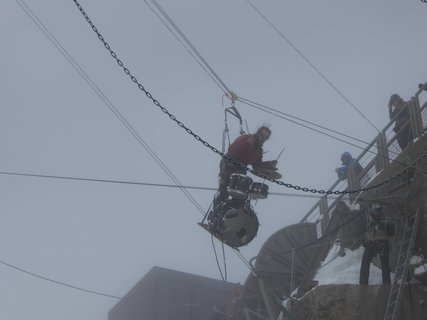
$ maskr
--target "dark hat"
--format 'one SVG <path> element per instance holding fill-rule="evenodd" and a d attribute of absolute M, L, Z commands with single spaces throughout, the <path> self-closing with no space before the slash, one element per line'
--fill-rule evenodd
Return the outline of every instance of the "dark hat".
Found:
<path fill-rule="evenodd" d="M 401 99 L 401 98 L 398 94 L 394 94 L 392 95 L 391 96 L 389 101 L 389 105 L 393 104 L 396 100 Z"/>

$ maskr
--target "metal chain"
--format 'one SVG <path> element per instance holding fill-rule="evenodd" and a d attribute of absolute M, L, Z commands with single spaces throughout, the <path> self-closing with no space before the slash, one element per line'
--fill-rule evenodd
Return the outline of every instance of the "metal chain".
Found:
<path fill-rule="evenodd" d="M 191 135 L 198 141 L 215 153 L 219 155 L 223 158 L 229 161 L 241 169 L 246 170 L 255 175 L 282 186 L 299 191 L 315 193 L 329 195 L 352 194 L 370 190 L 380 187 L 395 180 L 405 173 L 417 163 L 427 156 L 427 151 L 421 155 L 418 159 L 395 175 L 375 185 L 355 190 L 350 190 L 338 191 L 309 188 L 291 184 L 271 178 L 247 167 L 234 159 L 228 156 L 211 145 L 194 132 L 180 121 L 156 100 L 148 90 L 143 86 L 118 57 L 116 53 L 112 49 L 98 30 L 77 0 L 73 0 L 79 10 L 92 29 L 96 34 L 98 38 L 123 70 L 125 74 L 129 76 L 132 82 L 136 84 L 139 89 L 163 112 L 180 127 L 184 129 L 187 133 Z"/>

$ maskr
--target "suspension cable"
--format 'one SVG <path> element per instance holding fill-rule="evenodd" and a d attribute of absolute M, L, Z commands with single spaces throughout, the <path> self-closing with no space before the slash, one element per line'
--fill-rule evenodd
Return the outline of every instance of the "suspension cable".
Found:
<path fill-rule="evenodd" d="M 380 130 L 361 112 L 343 93 L 318 69 L 294 44 L 267 18 L 250 0 L 246 0 L 249 5 L 280 35 L 280 37 L 284 40 L 308 63 L 312 68 L 315 71 L 335 90 L 354 110 L 361 116 L 378 132 L 380 132 Z"/>
<path fill-rule="evenodd" d="M 176 38 L 201 66 L 213 79 L 216 83 L 221 82 L 219 83 L 223 86 L 222 91 L 228 91 L 228 95 L 231 93 L 227 87 L 221 79 L 211 67 L 190 41 L 174 22 L 156 0 L 151 0 L 169 23 L 175 30 L 175 33 L 170 27 L 149 4 L 147 0 L 144 1 L 161 21 Z M 251 101 L 243 98 L 241 98 L 236 96 L 236 100 L 245 101 L 255 103 Z M 302 119 L 297 119 L 314 125 L 317 125 L 309 122 Z M 352 139 L 359 140 L 357 139 L 344 134 L 343 135 Z M 187 46 L 183 43 L 182 38 L 187 44 Z M 334 131 L 329 129 L 323 127 L 323 129 Z M 190 47 L 193 51 L 193 52 L 187 48 Z M 341 134 L 341 133 L 335 131 L 335 133 Z M 232 109 L 234 105 L 234 100 L 233 100 L 233 104 Z M 198 59 L 194 56 L 197 55 Z"/>
<path fill-rule="evenodd" d="M 191 42 L 172 20 L 161 6 L 155 0 L 151 0 L 173 28 L 175 29 L 175 33 L 171 28 L 152 7 L 146 0 L 144 1 L 159 19 L 193 57 L 196 61 L 223 91 L 228 91 L 227 95 L 232 94 L 219 77 Z M 288 114 L 284 114 L 290 117 L 332 132 L 369 145 L 367 142 L 336 131 L 316 124 Z M 332 138 L 356 147 L 363 150 L 364 148 L 346 141 L 313 129 L 307 126 L 302 125 L 296 122 L 292 121 L 296 124 L 325 135 Z M 260 105 L 255 102 L 235 96 L 236 99 L 251 106 L 256 108 L 254 104 Z M 253 4 L 249 2 L 254 9 L 262 16 L 269 21 Z M 240 122 L 241 134 L 243 134 L 241 117 Z M 224 147 L 225 138 L 223 133 L 223 145 Z M 234 100 L 232 100 L 233 104 L 231 108 L 234 109 Z M 369 149 L 368 152 L 378 154 L 370 150 Z M 187 46 L 183 43 L 182 38 L 187 44 Z M 237 114 L 235 116 L 240 117 L 236 109 Z M 290 44 L 299 52 L 297 48 Z M 276 112 L 280 112 L 280 111 L 272 109 Z M 193 51 L 193 52 L 188 48 L 189 46 Z M 390 150 L 391 153 L 397 153 Z M 311 62 L 307 60 L 307 62 L 311 64 Z M 224 154 L 224 149 L 221 150 Z M 224 85 L 222 88 L 220 84 Z M 261 110 L 266 112 L 265 110 L 259 109 Z M 199 58 L 198 60 L 195 55 Z M 263 106 L 265 108 L 269 107 Z M 313 66 L 317 71 L 317 69 Z"/>
<path fill-rule="evenodd" d="M 137 299 L 135 300 L 134 298 L 118 296 L 98 291 L 96 291 L 77 286 L 73 285 L 41 275 L 22 268 L 7 262 L 0 260 L 0 264 L 2 264 L 10 268 L 29 275 L 33 277 L 59 285 L 90 294 L 107 297 L 112 299 L 132 301 L 137 302 L 141 302 Z M 200 306 L 200 304 L 188 303 L 178 303 L 174 304 L 168 303 L 152 303 L 158 305 L 170 306 L 191 307 Z"/>
<path fill-rule="evenodd" d="M 183 186 L 178 179 L 170 170 L 164 162 L 158 156 L 144 140 L 141 136 L 120 112 L 117 108 L 108 98 L 84 70 L 54 36 L 39 18 L 23 0 L 16 0 L 18 4 L 28 16 L 44 34 L 79 74 L 82 78 L 92 89 L 110 110 L 121 122 L 138 142 L 149 154 L 161 168 L 175 183 L 178 186 L 188 199 L 203 216 L 204 214 L 204 210 L 201 206 Z"/>
<path fill-rule="evenodd" d="M 176 184 L 175 186 L 171 185 L 167 185 L 140 183 L 96 179 L 92 179 L 38 175 L 27 174 L 9 173 L 2 172 L 1 174 L 22 175 L 36 177 L 42 177 L 62 179 L 91 181 L 117 183 L 121 183 L 169 187 L 179 187 L 181 190 L 200 213 L 201 215 L 205 215 L 204 209 L 200 205 L 174 175 L 157 155 L 142 138 L 129 122 L 125 119 L 114 105 L 105 95 L 101 90 L 89 76 L 80 66 L 76 61 L 53 35 L 49 30 L 42 22 L 39 18 L 23 0 L 16 0 L 18 4 L 27 15 L 45 35 L 50 41 L 66 59 L 105 104 L 130 132 L 134 137 L 146 150 L 153 158 L 157 163 Z M 85 291 L 102 295 L 107 295 L 72 286 L 52 280 L 51 281 Z M 218 265 L 221 276 L 224 280 L 219 264 Z M 217 258 L 215 247 L 214 246 L 215 257 Z M 26 271 L 18 268 L 16 268 L 24 272 Z M 115 298 L 120 299 L 120 297 L 116 297 Z M 47 278 L 40 277 L 48 280 Z M 226 263 L 224 259 L 224 265 Z"/>
<path fill-rule="evenodd" d="M 203 139 L 180 121 L 155 99 L 151 93 L 145 89 L 145 88 L 124 64 L 122 60 L 119 59 L 117 55 L 98 30 L 77 0 L 73 0 L 79 10 L 93 31 L 116 62 L 123 70 L 125 74 L 129 76 L 130 79 L 146 96 L 149 99 L 174 122 L 206 147 L 230 162 L 242 169 L 244 169 L 253 174 L 279 185 L 299 191 L 323 194 L 352 194 L 370 190 L 381 186 L 395 180 L 403 174 L 410 168 L 427 156 L 427 151 L 420 156 L 419 158 L 395 175 L 373 186 L 352 190 L 335 191 L 303 187 L 295 185 L 267 177 L 267 176 L 245 166 L 238 162 L 234 159 L 224 154 Z"/>
<path fill-rule="evenodd" d="M 221 241 L 222 251 L 223 258 L 224 272 L 224 276 L 226 282 L 227 280 L 227 265 L 226 261 L 225 246 L 223 241 Z"/>
<path fill-rule="evenodd" d="M 196 61 L 223 91 L 228 90 L 228 95 L 231 93 L 224 83 L 210 66 L 207 62 L 194 46 L 191 42 L 173 21 L 159 4 L 155 0 L 151 0 L 175 30 L 175 33 L 170 27 L 151 6 L 146 0 L 144 1 L 159 19 L 193 57 Z M 369 145 L 369 143 L 342 133 L 327 128 L 288 114 L 284 114 L 290 117 L 335 133 L 366 144 Z M 365 149 L 364 148 L 327 134 L 321 132 L 317 130 L 313 130 L 315 131 L 337 140 L 343 142 L 361 149 Z M 247 99 L 241 98 L 236 95 L 236 99 L 251 106 L 257 108 L 253 105 L 258 104 Z M 300 124 L 296 122 L 292 121 L 297 124 L 312 130 L 312 128 Z M 240 123 L 241 133 L 242 135 L 242 121 L 240 117 Z M 231 108 L 234 109 L 234 100 L 232 100 L 233 104 Z M 187 44 L 187 46 L 183 43 L 182 38 Z M 223 147 L 225 141 L 223 136 Z M 369 150 L 370 154 L 375 152 Z M 237 114 L 235 116 L 239 117 L 238 113 L 236 109 Z M 190 47 L 194 52 L 187 48 Z M 280 111 L 272 109 L 277 112 L 281 112 Z M 224 149 L 221 150 L 224 154 Z M 222 88 L 220 84 L 224 86 Z M 259 109 L 261 110 L 266 112 L 265 110 Z M 195 55 L 199 58 L 198 60 Z M 269 107 L 263 106 L 265 108 Z"/>
<path fill-rule="evenodd" d="M 269 107 L 263 104 L 256 102 L 250 100 L 242 97 L 238 97 L 239 101 L 249 106 L 270 114 L 283 119 L 290 121 L 288 118 L 281 117 L 274 113 L 278 113 L 285 116 L 293 119 L 319 128 L 328 131 L 342 136 L 356 141 L 364 144 L 369 145 L 369 143 L 365 141 L 355 137 L 346 134 L 312 122 L 279 110 L 276 108 Z M 294 123 L 302 126 L 299 122 L 292 122 Z M 312 128 L 304 126 L 309 129 L 312 130 Z M 344 141 L 342 142 L 349 143 Z"/>
<path fill-rule="evenodd" d="M 185 46 L 178 37 L 177 34 L 181 37 L 187 45 L 194 53 L 198 59 L 195 58 L 193 54 L 190 54 L 199 62 L 197 63 L 202 64 L 206 67 L 203 67 L 204 70 L 210 72 L 211 78 L 213 77 L 215 82 L 220 84 L 221 90 L 227 93 L 231 93 L 231 92 L 226 85 L 217 74 L 209 64 L 194 46 L 191 42 L 174 22 L 156 0 L 151 0 L 151 1 L 157 9 L 163 16 L 167 21 L 171 27 L 175 30 L 176 34 L 169 27 L 156 13 L 156 15 L 163 23 L 175 36 L 181 44 Z M 153 12 L 155 10 L 148 4 L 147 0 L 143 1 L 150 7 Z"/>
<path fill-rule="evenodd" d="M 270 108 L 264 105 L 239 97 L 239 101 L 249 106 L 259 110 L 290 122 L 321 134 L 342 142 L 353 146 L 361 149 L 365 149 L 362 147 L 334 136 L 298 122 L 294 120 L 290 119 L 291 118 L 316 126 L 329 131 L 346 136 L 346 135 L 316 124 L 310 122 L 294 116 L 282 112 L 276 109 Z M 290 118 L 287 118 L 281 115 L 276 114 L 271 111 L 283 114 Z M 273 110 L 269 111 L 265 109 Z M 355 138 L 352 139 L 356 140 Z"/>
<path fill-rule="evenodd" d="M 211 241 L 215 258 L 217 266 L 218 269 L 221 277 L 222 281 L 226 281 L 223 274 L 219 261 L 219 260 L 216 249 L 214 242 L 214 237 L 212 233 L 211 236 Z"/>
<path fill-rule="evenodd" d="M 191 42 L 173 21 L 161 6 L 155 0 L 151 0 L 151 1 L 163 15 L 172 26 L 175 30 L 175 33 L 170 27 L 159 15 L 152 7 L 147 0 L 143 0 L 147 5 L 160 20 L 177 39 L 184 47 L 193 57 L 204 70 L 211 76 L 216 83 L 220 82 L 223 86 L 222 90 L 230 92 L 228 88 L 198 51 Z M 318 125 L 290 115 L 286 115 L 322 128 L 333 132 L 350 138 L 356 140 L 360 140 L 352 137 Z M 239 118 L 241 129 L 241 135 L 242 133 L 242 121 L 240 116 L 234 106 L 234 100 L 232 100 L 232 106 L 226 109 L 226 113 L 229 109 L 237 112 L 235 113 L 229 112 Z M 235 96 L 237 101 L 238 100 L 249 105 L 251 104 L 255 104 L 255 102 L 239 97 Z M 183 43 L 182 38 L 187 44 L 187 46 Z M 193 52 L 187 48 L 190 47 L 193 51 Z M 199 58 L 198 60 L 195 55 Z M 178 32 L 179 36 L 176 34 Z M 340 140 L 344 142 L 346 141 Z M 362 147 L 356 146 L 360 148 Z"/>
<path fill-rule="evenodd" d="M 225 93 L 227 93 L 227 89 L 222 86 L 221 82 L 217 80 L 213 74 L 209 72 L 208 68 L 196 57 L 195 53 L 192 52 L 186 45 L 183 41 L 172 29 L 160 16 L 158 12 L 149 4 L 147 0 L 143 0 L 146 4 L 162 23 L 181 44 L 184 48 L 193 58 L 214 82 L 219 88 L 219 89 Z"/>
<path fill-rule="evenodd" d="M 143 186 L 156 187 L 177 188 L 181 188 L 197 190 L 212 191 L 217 191 L 217 188 L 209 187 L 194 186 L 184 185 L 180 186 L 172 184 L 165 184 L 144 182 L 130 181 L 119 180 L 103 179 L 88 178 L 78 177 L 65 176 L 51 175 L 30 173 L 16 172 L 12 172 L 0 171 L 0 175 L 21 176 L 26 177 L 43 178 L 52 179 L 69 180 L 89 182 L 107 183 L 116 184 L 134 185 Z M 314 198 L 318 199 L 323 197 L 323 196 L 311 194 L 299 194 L 279 192 L 269 192 L 269 195 L 277 196 L 281 196 L 301 198 Z M 339 197 L 329 196 L 331 200 L 332 199 L 336 199 Z"/>
<path fill-rule="evenodd" d="M 281 111 L 277 109 L 243 98 L 239 97 L 238 100 L 244 104 L 255 109 L 259 110 L 300 126 L 308 129 L 336 140 L 360 149 L 365 151 L 365 147 L 360 146 L 332 135 L 311 127 L 309 125 L 346 137 L 367 145 L 370 146 L 370 143 L 360 139 L 332 129 L 326 127 L 303 119 L 289 114 Z M 388 157 L 378 152 L 368 149 L 367 152 L 388 160 Z M 400 155 L 401 152 L 390 150 L 386 148 L 382 148 L 377 146 L 377 150 L 383 150 L 395 155 Z M 408 165 L 400 161 L 394 160 L 398 163 L 404 166 Z M 309 124 L 308 126 L 298 122 L 299 121 Z"/>
<path fill-rule="evenodd" d="M 118 296 L 116 296 L 101 292 L 87 289 L 69 284 L 43 276 L 40 275 L 21 268 L 1 260 L 0 259 L 0 263 L 4 265 L 19 271 L 41 279 L 47 281 L 52 282 L 59 285 L 71 288 L 77 290 L 96 295 L 103 296 L 115 299 L 122 299 L 122 297 Z"/>

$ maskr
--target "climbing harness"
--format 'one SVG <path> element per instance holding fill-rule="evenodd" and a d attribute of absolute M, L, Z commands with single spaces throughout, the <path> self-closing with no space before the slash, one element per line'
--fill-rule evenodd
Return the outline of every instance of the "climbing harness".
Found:
<path fill-rule="evenodd" d="M 217 200 L 213 200 L 202 221 L 198 224 L 223 243 L 237 250 L 238 247 L 246 245 L 256 236 L 259 225 L 258 220 L 249 200 L 258 199 L 266 199 L 268 192 L 268 186 L 253 182 L 251 178 L 243 174 L 234 173 L 223 177 L 220 173 L 220 179 L 230 179 L 227 188 L 227 194 L 225 200 L 217 193 Z M 222 102 L 224 107 L 224 97 L 230 98 L 231 106 L 224 109 L 224 127 L 222 143 L 222 153 L 226 153 L 226 138 L 228 138 L 228 145 L 230 145 L 228 118 L 229 114 L 238 119 L 240 127 L 240 135 L 244 135 L 243 120 L 235 105 L 238 96 L 233 92 L 223 95 Z M 226 161 L 221 161 L 221 172 L 226 170 Z M 207 219 L 207 223 L 203 222 Z M 220 193 L 225 191 L 218 191 Z"/>
<path fill-rule="evenodd" d="M 235 106 L 235 102 L 238 98 L 237 96 L 234 92 L 230 92 L 223 95 L 222 99 L 222 103 L 224 107 L 224 103 L 223 98 L 226 97 L 230 99 L 231 101 L 231 106 L 227 108 L 225 108 L 224 113 L 224 127 L 222 143 L 222 153 L 225 153 L 225 144 L 226 136 L 228 139 L 228 145 L 232 144 L 231 143 L 229 136 L 228 118 L 228 114 L 230 114 L 235 117 L 239 120 L 240 130 L 239 134 L 244 136 L 245 132 L 243 128 L 243 122 L 242 118 L 240 114 Z"/>

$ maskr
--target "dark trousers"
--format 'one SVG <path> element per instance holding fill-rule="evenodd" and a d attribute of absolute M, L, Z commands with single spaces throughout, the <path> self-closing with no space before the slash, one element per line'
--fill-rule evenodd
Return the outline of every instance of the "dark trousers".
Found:
<path fill-rule="evenodd" d="M 219 184 L 218 192 L 216 194 L 213 201 L 213 210 L 214 210 L 220 206 L 222 202 L 223 202 L 228 199 L 229 196 L 227 190 L 228 185 L 229 186 L 230 182 L 230 178 L 233 173 L 240 172 L 238 167 L 237 167 L 230 162 L 225 159 L 222 159 L 220 163 Z M 241 173 L 245 173 L 247 172 L 243 172 Z"/>
<path fill-rule="evenodd" d="M 220 178 L 220 182 L 218 190 L 213 200 L 212 207 L 212 212 L 216 212 L 217 213 L 224 205 L 226 201 L 228 202 L 230 206 L 234 208 L 238 208 L 243 207 L 245 203 L 245 199 L 237 199 L 233 198 L 229 199 L 229 195 L 227 189 L 230 183 L 229 184 L 230 175 L 229 175 L 224 178 L 222 177 Z"/>
<path fill-rule="evenodd" d="M 412 142 L 413 138 L 412 129 L 409 122 L 408 122 L 402 126 L 396 126 L 394 129 L 396 133 L 396 139 L 398 144 L 402 151 Z"/>
<path fill-rule="evenodd" d="M 374 257 L 378 254 L 380 255 L 381 266 L 382 272 L 382 278 L 383 284 L 390 284 L 391 282 L 390 276 L 389 257 L 389 250 L 390 252 L 389 243 L 387 240 L 377 240 L 373 241 L 369 241 L 365 246 L 365 250 L 362 259 L 360 273 L 359 284 L 368 284 L 370 265 Z"/>
<path fill-rule="evenodd" d="M 231 198 L 229 200 L 228 187 L 230 184 L 230 178 L 233 173 L 239 172 L 239 168 L 235 166 L 228 161 L 223 158 L 220 163 L 219 183 L 219 187 L 217 192 L 213 200 L 212 205 L 212 209 L 209 213 L 208 217 L 208 221 L 213 221 L 217 220 L 223 212 L 225 207 L 226 208 L 229 206 L 236 208 L 240 208 L 244 206 L 246 200 Z"/>
<path fill-rule="evenodd" d="M 221 172 L 219 176 L 219 187 L 217 192 L 214 198 L 212 208 L 213 206 L 213 210 L 217 209 L 222 202 L 228 199 L 228 195 L 227 188 L 229 186 L 231 173 L 227 172 Z"/>

